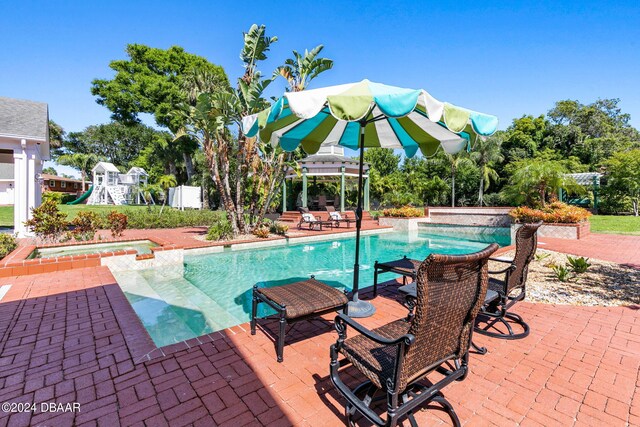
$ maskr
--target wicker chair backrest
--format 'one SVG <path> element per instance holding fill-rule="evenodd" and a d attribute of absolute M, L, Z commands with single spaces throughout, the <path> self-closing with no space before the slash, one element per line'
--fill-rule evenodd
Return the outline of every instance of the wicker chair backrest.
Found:
<path fill-rule="evenodd" d="M 506 291 L 508 295 L 513 289 L 520 288 L 524 288 L 526 283 L 529 265 L 534 257 L 537 247 L 537 230 L 542 224 L 542 222 L 534 223 L 524 224 L 516 231 L 516 251 L 513 262 L 515 269 L 509 274 L 509 278 Z"/>
<path fill-rule="evenodd" d="M 417 298 L 415 314 L 408 333 L 415 335 L 416 342 L 408 348 L 395 385 L 401 390 L 412 381 L 420 377 L 442 361 L 461 357 L 468 352 L 471 332 L 477 315 L 486 295 L 488 279 L 487 261 L 490 255 L 498 249 L 498 245 L 492 244 L 483 250 L 472 254 L 455 256 L 432 254 L 422 263 L 417 273 Z"/>

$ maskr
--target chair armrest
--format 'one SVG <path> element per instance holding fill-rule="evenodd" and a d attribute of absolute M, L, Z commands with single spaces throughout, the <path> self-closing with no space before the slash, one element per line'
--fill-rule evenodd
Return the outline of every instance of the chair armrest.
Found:
<path fill-rule="evenodd" d="M 489 258 L 489 261 L 493 261 L 498 262 L 505 263 L 509 264 L 509 266 L 501 270 L 492 271 L 488 271 L 489 274 L 506 274 L 511 271 L 515 270 L 516 267 L 512 260 L 505 259 L 499 258 Z"/>
<path fill-rule="evenodd" d="M 346 337 L 346 326 L 350 326 L 358 332 L 374 342 L 384 345 L 398 345 L 402 343 L 409 346 L 415 342 L 415 336 L 411 334 L 405 334 L 393 340 L 381 336 L 359 324 L 345 314 L 341 313 L 335 319 L 335 327 L 342 340 Z"/>

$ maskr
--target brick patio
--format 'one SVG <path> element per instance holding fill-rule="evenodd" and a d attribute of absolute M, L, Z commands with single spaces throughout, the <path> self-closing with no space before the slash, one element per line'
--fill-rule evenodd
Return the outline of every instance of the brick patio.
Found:
<path fill-rule="evenodd" d="M 0 425 L 150 425 L 341 425 L 342 404 L 328 380 L 328 347 L 337 338 L 328 320 L 296 324 L 285 348 L 285 363 L 276 363 L 273 343 L 262 331 L 251 337 L 246 324 L 206 336 L 163 351 L 171 354 L 141 361 L 152 343 L 107 267 L 96 267 L 4 279 L 0 283 L 13 285 L 0 304 L 0 402 L 81 402 L 80 413 L 35 413 L 11 414 L 0 412 Z M 469 378 L 444 390 L 463 422 L 469 425 L 640 425 L 640 309 L 620 307 L 610 308 L 562 306 L 522 303 L 516 310 L 528 320 L 533 333 L 524 340 L 506 341 L 477 336 L 475 341 L 490 348 L 487 356 L 471 355 Z M 407 314 L 395 297 L 394 287 L 386 287 L 374 301 L 378 313 L 361 322 L 372 328 Z M 450 424 L 444 412 L 431 409 L 417 414 L 420 425 Z M 631 256 L 628 263 L 640 265 L 640 258 Z M 589 249 L 572 242 L 573 251 Z M 546 242 L 548 248 L 556 247 L 553 241 Z"/>

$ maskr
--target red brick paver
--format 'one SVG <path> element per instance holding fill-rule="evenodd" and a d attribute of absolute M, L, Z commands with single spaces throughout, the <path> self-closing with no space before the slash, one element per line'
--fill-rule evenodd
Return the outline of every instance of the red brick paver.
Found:
<path fill-rule="evenodd" d="M 184 343 L 181 351 L 136 364 L 152 343 L 108 270 L 101 267 L 14 278 L 7 282 L 13 284 L 0 304 L 0 402 L 80 402 L 80 413 L 0 413 L 0 425 L 177 425 L 342 425 L 343 403 L 328 379 L 328 347 L 337 338 L 327 315 L 324 320 L 297 323 L 289 334 L 283 364 L 276 363 L 273 342 L 261 331 L 251 337 L 246 324 Z M 463 382 L 454 384 L 444 391 L 466 425 L 640 425 L 640 311 L 629 308 L 576 307 L 521 303 L 516 310 L 528 320 L 533 333 L 524 340 L 506 341 L 476 336 L 477 343 L 489 347 L 487 356 L 471 355 L 471 375 Z M 394 298 L 396 288 L 389 286 L 373 302 L 377 309 L 375 316 L 360 321 L 370 328 L 406 315 L 406 311 Z M 449 424 L 444 413 L 431 409 L 417 414 L 420 425 Z"/>
<path fill-rule="evenodd" d="M 636 268 L 640 268 L 640 236 L 603 234 L 591 234 L 579 240 L 549 238 L 541 238 L 539 249 L 547 249 L 582 256 L 614 262 L 631 266 Z"/>

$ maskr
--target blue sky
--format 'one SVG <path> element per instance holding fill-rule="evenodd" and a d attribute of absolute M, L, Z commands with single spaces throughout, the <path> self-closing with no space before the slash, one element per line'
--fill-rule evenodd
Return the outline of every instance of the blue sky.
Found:
<path fill-rule="evenodd" d="M 241 34 L 253 23 L 266 24 L 269 34 L 279 37 L 262 69 L 266 75 L 295 49 L 300 50 L 324 43 L 324 54 L 335 61 L 334 69 L 314 81 L 314 87 L 368 79 L 394 85 L 425 89 L 438 99 L 499 116 L 501 129 L 523 114 L 542 114 L 552 107 L 556 100 L 571 98 L 588 104 L 600 97 L 619 97 L 624 110 L 632 115 L 632 124 L 640 128 L 640 26 L 636 23 L 640 13 L 639 1 L 446 2 L 371 0 L 365 2 L 301 1 L 293 2 L 153 1 L 53 2 L 37 1 L 9 2 L 0 0 L 0 95 L 49 102 L 50 116 L 69 132 L 109 120 L 109 111 L 96 104 L 89 90 L 92 78 L 113 76 L 108 66 L 110 60 L 123 58 L 126 43 L 141 43 L 162 48 L 178 45 L 224 67 L 232 80 L 242 72 L 238 56 L 242 43 Z M 271 86 L 271 95 L 278 95 L 284 88 L 283 80 Z"/>

